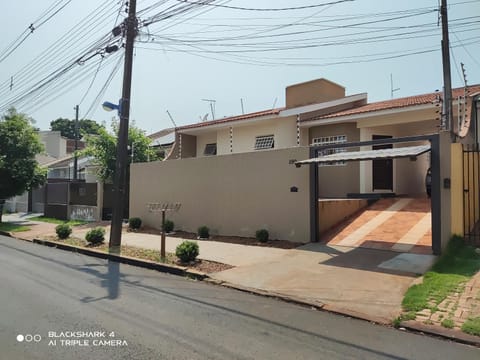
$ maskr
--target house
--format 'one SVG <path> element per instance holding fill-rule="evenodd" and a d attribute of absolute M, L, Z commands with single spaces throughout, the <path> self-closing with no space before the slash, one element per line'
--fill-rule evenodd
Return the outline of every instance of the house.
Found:
<path fill-rule="evenodd" d="M 366 93 L 347 95 L 344 87 L 324 78 L 286 87 L 284 107 L 192 124 L 175 128 L 175 141 L 166 161 L 147 164 L 134 164 L 131 173 L 131 190 L 130 213 L 145 219 L 147 224 L 155 226 L 158 222 L 154 214 L 149 213 L 147 204 L 153 201 L 164 202 L 182 202 L 182 209 L 171 216 L 183 230 L 194 231 L 201 225 L 210 225 L 214 233 L 229 235 L 252 236 L 258 228 L 268 228 L 275 238 L 304 242 L 308 241 L 315 230 L 311 219 L 317 216 L 313 210 L 312 191 L 320 198 L 347 198 L 373 194 L 421 196 L 425 195 L 425 176 L 431 164 L 429 135 L 442 133 L 441 94 L 437 92 L 378 102 L 369 103 Z M 467 143 L 478 143 L 478 97 L 480 85 L 453 90 L 454 127 L 460 141 Z M 335 161 L 319 160 L 314 181 L 309 167 L 295 168 L 301 161 L 329 155 L 338 157 Z M 381 150 L 387 155 L 364 161 L 358 156 L 358 151 Z M 415 141 L 388 144 L 388 140 L 409 137 Z M 363 143 L 373 140 L 380 144 L 373 147 Z M 312 146 L 317 149 L 315 155 L 310 154 Z"/>

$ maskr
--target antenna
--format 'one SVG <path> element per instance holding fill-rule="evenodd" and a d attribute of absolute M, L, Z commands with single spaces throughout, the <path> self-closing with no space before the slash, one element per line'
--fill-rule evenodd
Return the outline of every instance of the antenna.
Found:
<path fill-rule="evenodd" d="M 203 122 L 207 121 L 208 115 L 210 114 L 206 113 L 203 117 L 201 116 L 199 116 L 201 122 Z"/>
<path fill-rule="evenodd" d="M 244 107 L 243 98 L 240 99 L 241 104 L 242 116 L 245 112 L 244 111 Z"/>
<path fill-rule="evenodd" d="M 169 117 L 175 128 L 177 127 L 177 126 L 174 120 L 169 111 L 170 110 L 166 110 L 167 113 Z"/>
<path fill-rule="evenodd" d="M 274 109 L 276 105 L 278 98 L 277 96 L 274 100 L 272 107 L 272 109 Z"/>
<path fill-rule="evenodd" d="M 202 101 L 204 101 L 209 102 L 212 116 L 212 120 L 215 120 L 215 110 L 216 100 L 214 99 L 202 99 Z"/>
<path fill-rule="evenodd" d="M 394 92 L 400 90 L 400 88 L 394 88 L 393 85 L 393 76 L 391 72 L 390 76 L 391 88 L 391 98 L 392 100 L 394 96 Z"/>

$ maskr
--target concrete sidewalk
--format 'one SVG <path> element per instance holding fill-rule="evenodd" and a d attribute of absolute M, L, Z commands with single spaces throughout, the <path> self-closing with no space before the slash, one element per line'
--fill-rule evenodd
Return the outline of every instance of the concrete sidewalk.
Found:
<path fill-rule="evenodd" d="M 359 317 L 382 323 L 389 323 L 400 314 L 403 295 L 419 275 L 427 271 L 435 259 L 433 255 L 406 254 L 390 251 L 354 247 L 332 246 L 311 243 L 298 248 L 289 250 L 267 247 L 251 246 L 204 240 L 198 240 L 200 251 L 199 258 L 236 266 L 231 269 L 209 275 L 214 281 L 243 289 L 250 289 L 296 299 L 321 306 L 328 310 Z M 161 235 L 156 235 L 128 232 L 122 232 L 122 244 L 160 251 Z M 31 230 L 27 235 L 36 237 L 55 235 L 54 224 L 34 223 L 35 230 Z M 166 252 L 172 252 L 184 239 L 173 237 L 166 237 Z M 73 236 L 84 237 L 89 228 L 83 227 L 73 227 Z M 11 221 L 7 214 L 5 221 Z M 107 240 L 109 227 L 107 226 Z"/>
<path fill-rule="evenodd" d="M 403 295 L 417 277 L 429 269 L 435 258 L 431 255 L 403 254 L 398 252 L 354 247 L 330 246 L 319 244 L 310 244 L 290 250 L 267 247 L 251 246 L 204 240 L 198 240 L 200 251 L 199 258 L 223 263 L 235 266 L 235 268 L 217 273 L 209 274 L 210 278 L 230 286 L 245 289 L 250 289 L 303 300 L 310 303 L 319 305 L 329 310 L 360 317 L 383 323 L 389 323 L 400 314 Z M 131 232 L 122 232 L 122 244 L 160 251 L 161 236 Z M 174 252 L 177 245 L 185 239 L 173 237 L 166 237 L 166 252 Z M 84 237 L 88 229 L 74 228 L 74 236 Z"/>

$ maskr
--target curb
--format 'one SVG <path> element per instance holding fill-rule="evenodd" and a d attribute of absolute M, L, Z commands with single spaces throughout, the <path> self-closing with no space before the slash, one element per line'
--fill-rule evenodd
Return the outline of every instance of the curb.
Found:
<path fill-rule="evenodd" d="M 314 308 L 318 310 L 322 310 L 325 304 L 319 301 L 311 301 L 307 300 L 294 296 L 278 293 L 270 291 L 247 287 L 226 282 L 208 277 L 204 281 L 212 284 L 217 285 L 245 292 L 262 296 L 276 299 L 280 299 L 287 302 L 305 306 L 309 306 Z"/>
<path fill-rule="evenodd" d="M 448 329 L 442 327 L 424 324 L 413 320 L 405 321 L 400 323 L 400 327 L 402 327 L 410 331 L 421 333 L 439 337 L 460 343 L 477 347 L 480 347 L 480 337 L 472 335 L 467 334 L 459 330 Z"/>
<path fill-rule="evenodd" d="M 383 318 L 370 316 L 351 310 L 339 308 L 333 305 L 325 304 L 319 301 L 312 300 L 308 300 L 298 297 L 280 293 L 264 290 L 242 286 L 219 280 L 209 278 L 204 280 L 209 283 L 230 288 L 249 293 L 271 298 L 283 300 L 284 301 L 302 306 L 307 306 L 315 308 L 315 309 L 347 317 L 382 325 L 390 325 L 391 321 Z"/>
<path fill-rule="evenodd" d="M 12 233 L 5 231 L 0 231 L 0 235 L 1 235 L 9 237 L 14 237 L 12 234 Z"/>
<path fill-rule="evenodd" d="M 100 251 L 61 243 L 47 240 L 33 239 L 33 243 L 68 251 L 75 252 L 86 255 L 108 260 L 157 271 L 191 278 L 198 280 L 203 280 L 209 277 L 207 274 L 194 270 L 189 270 L 185 267 L 159 263 L 147 260 L 143 260 L 135 258 L 114 254 L 112 254 Z"/>

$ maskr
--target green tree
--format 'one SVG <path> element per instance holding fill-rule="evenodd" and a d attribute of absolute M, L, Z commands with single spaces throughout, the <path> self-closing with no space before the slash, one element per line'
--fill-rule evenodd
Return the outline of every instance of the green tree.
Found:
<path fill-rule="evenodd" d="M 69 139 L 75 139 L 75 120 L 72 120 L 63 118 L 59 118 L 50 122 L 50 126 L 52 131 L 60 131 L 61 135 Z M 99 124 L 92 120 L 86 119 L 82 119 L 78 121 L 79 138 L 87 134 L 99 134 L 100 129 L 105 128 Z"/>
<path fill-rule="evenodd" d="M 103 181 L 108 182 L 113 180 L 115 171 L 116 161 L 116 151 L 118 128 L 118 123 L 112 123 L 112 132 L 108 132 L 104 127 L 100 129 L 98 135 L 86 135 L 86 147 L 82 154 L 88 155 L 93 157 L 93 163 L 98 166 L 97 174 Z M 157 160 L 157 155 L 155 151 L 150 145 L 151 139 L 146 136 L 144 131 L 131 124 L 129 128 L 128 146 L 129 150 L 127 173 L 127 179 L 129 179 L 129 166 L 131 162 L 145 162 Z"/>
<path fill-rule="evenodd" d="M 0 119 L 0 223 L 2 220 L 1 216 L 3 209 L 3 205 L 6 199 L 23 193 L 44 183 L 46 176 L 46 169 L 40 168 L 36 160 L 35 156 L 43 151 L 43 147 L 35 130 L 32 125 L 32 120 L 24 114 L 18 113 L 14 108 L 10 108 Z"/>

